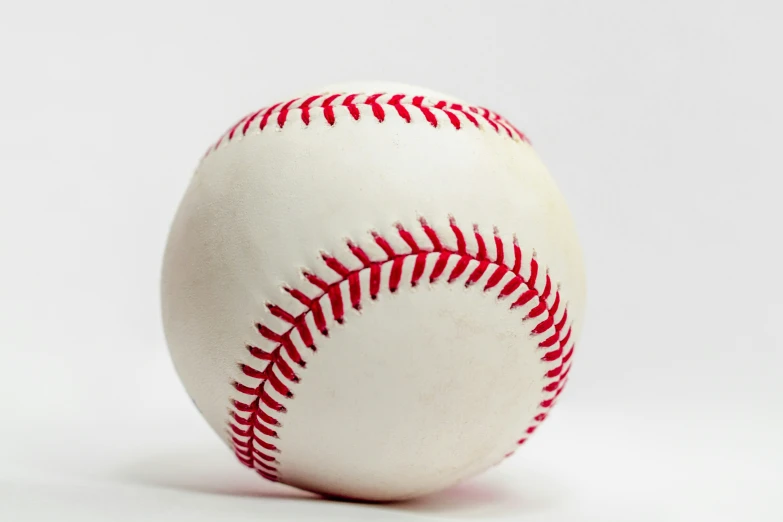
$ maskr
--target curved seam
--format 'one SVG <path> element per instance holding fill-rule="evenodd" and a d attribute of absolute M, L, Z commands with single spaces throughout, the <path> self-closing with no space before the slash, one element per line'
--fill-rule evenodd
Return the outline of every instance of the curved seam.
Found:
<path fill-rule="evenodd" d="M 506 135 L 513 140 L 529 143 L 529 139 L 510 122 L 498 114 L 488 109 L 444 100 L 433 101 L 420 96 L 383 93 L 367 94 L 353 94 L 341 93 L 331 95 L 321 94 L 303 98 L 297 98 L 269 106 L 248 114 L 227 130 L 205 153 L 205 157 L 217 149 L 223 144 L 230 142 L 239 136 L 245 136 L 253 128 L 262 131 L 269 126 L 281 129 L 291 122 L 290 114 L 296 110 L 299 114 L 298 120 L 306 126 L 311 125 L 311 111 L 322 111 L 326 122 L 332 127 L 337 121 L 337 108 L 346 109 L 353 120 L 359 120 L 363 116 L 358 106 L 367 106 L 371 108 L 373 117 L 380 123 L 385 122 L 389 113 L 409 123 L 413 122 L 410 109 L 418 110 L 432 127 L 438 128 L 443 122 L 459 131 L 466 123 L 478 128 L 487 125 L 498 134 Z M 446 120 L 439 119 L 436 114 L 446 115 Z"/>
<path fill-rule="evenodd" d="M 429 274 L 430 284 L 442 279 L 451 256 L 459 256 L 446 281 L 450 285 L 465 274 L 471 261 L 479 262 L 464 282 L 469 288 L 482 279 L 490 268 L 494 269 L 483 289 L 484 293 L 498 287 L 507 274 L 514 274 L 498 291 L 498 301 L 510 296 L 523 287 L 527 288 L 510 305 L 511 309 L 537 303 L 522 319 L 538 319 L 530 335 L 541 335 L 554 328 L 554 333 L 538 343 L 538 347 L 546 350 L 540 360 L 558 365 L 546 371 L 542 378 L 541 400 L 522 437 L 516 441 L 517 446 L 523 444 L 547 416 L 566 383 L 573 351 L 567 305 L 560 302 L 560 290 L 552 282 L 546 270 L 542 273 L 533 253 L 526 262 L 530 270 L 527 280 L 521 274 L 522 252 L 515 239 L 513 243 L 513 266 L 509 267 L 502 238 L 495 234 L 496 260 L 487 258 L 486 239 L 474 228 L 478 252 L 473 254 L 467 252 L 464 233 L 452 219 L 451 229 L 457 240 L 457 249 L 444 247 L 437 233 L 423 219 L 419 221 L 432 246 L 427 249 L 421 248 L 411 233 L 398 224 L 398 232 L 412 252 L 396 252 L 390 242 L 378 234 L 373 234 L 376 245 L 387 254 L 387 259 L 373 262 L 365 250 L 351 242 L 347 244 L 352 254 L 363 266 L 352 271 L 334 257 L 324 254 L 323 259 L 328 268 L 340 277 L 336 282 L 329 283 L 310 272 L 304 273 L 306 279 L 322 291 L 317 297 L 311 298 L 301 291 L 287 287 L 286 291 L 306 308 L 297 316 L 274 304 L 267 304 L 270 313 L 291 326 L 283 333 L 278 333 L 258 322 L 256 327 L 261 337 L 277 345 L 270 353 L 252 345 L 246 347 L 254 358 L 267 363 L 263 369 L 240 363 L 240 369 L 243 374 L 260 382 L 254 388 L 234 380 L 233 386 L 241 394 L 251 396 L 250 403 L 233 399 L 228 428 L 235 455 L 241 462 L 269 480 L 279 481 L 277 446 L 264 440 L 256 432 L 276 440 L 280 423 L 273 415 L 285 414 L 287 408 L 268 393 L 267 385 L 289 401 L 294 397 L 284 381 L 299 383 L 299 376 L 283 357 L 283 351 L 302 370 L 305 364 L 291 337 L 296 332 L 305 346 L 316 351 L 315 341 L 306 320 L 310 316 L 320 334 L 329 337 L 321 299 L 330 299 L 332 319 L 342 325 L 345 315 L 345 303 L 341 286 L 347 282 L 350 306 L 359 310 L 364 299 L 359 274 L 370 269 L 370 297 L 373 301 L 382 289 L 394 293 L 400 288 L 403 265 L 408 258 L 416 257 L 410 284 L 415 287 L 425 275 L 427 255 L 439 254 Z M 391 263 L 388 281 L 381 281 L 381 269 Z M 544 288 L 540 293 L 535 286 L 540 277 L 546 277 Z M 556 314 L 562 305 L 563 315 L 555 324 Z M 262 404 L 276 413 L 269 414 L 260 408 Z"/>

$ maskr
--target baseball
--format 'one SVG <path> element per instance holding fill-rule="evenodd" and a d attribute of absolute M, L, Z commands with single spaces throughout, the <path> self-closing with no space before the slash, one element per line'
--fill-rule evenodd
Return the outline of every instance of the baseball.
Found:
<path fill-rule="evenodd" d="M 175 368 L 194 404 L 240 462 L 264 478 L 330 496 L 373 501 L 403 500 L 443 489 L 498 464 L 525 442 L 546 418 L 566 384 L 584 313 L 585 285 L 582 255 L 572 218 L 560 192 L 523 132 L 496 112 L 426 89 L 405 84 L 365 84 L 335 85 L 275 103 L 242 118 L 211 145 L 201 159 L 173 220 L 164 256 L 161 283 L 163 325 Z"/>

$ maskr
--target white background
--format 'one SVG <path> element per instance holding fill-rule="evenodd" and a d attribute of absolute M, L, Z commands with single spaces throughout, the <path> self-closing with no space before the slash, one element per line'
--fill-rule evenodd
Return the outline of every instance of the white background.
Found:
<path fill-rule="evenodd" d="M 537 521 L 781 520 L 783 408 L 781 205 L 783 90 L 781 67 L 783 8 L 776 1 L 539 2 L 417 1 L 373 2 L 3 2 L 0 12 L 0 521 L 345 520 L 507 519 Z M 322 84 L 365 79 L 403 81 L 444 91 L 499 111 L 529 135 L 572 206 L 586 253 L 589 297 L 586 325 L 566 395 L 537 435 L 512 460 L 459 488 L 408 504 L 377 506 L 331 502 L 267 483 L 237 464 L 192 406 L 174 374 L 161 332 L 158 286 L 161 257 L 170 220 L 201 153 L 227 126 L 253 109 Z"/>

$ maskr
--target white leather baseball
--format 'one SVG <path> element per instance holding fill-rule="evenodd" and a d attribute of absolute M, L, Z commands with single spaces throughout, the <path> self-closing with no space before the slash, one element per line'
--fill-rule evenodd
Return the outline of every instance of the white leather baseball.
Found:
<path fill-rule="evenodd" d="M 165 253 L 162 276 L 162 309 L 166 336 L 177 372 L 199 410 L 242 462 L 269 479 L 329 495 L 368 500 L 400 500 L 442 489 L 494 465 L 513 452 L 543 421 L 565 383 L 583 315 L 585 295 L 582 255 L 569 212 L 553 180 L 525 137 L 498 114 L 422 88 L 396 84 L 332 86 L 250 114 L 223 135 L 201 161 L 174 219 Z"/>

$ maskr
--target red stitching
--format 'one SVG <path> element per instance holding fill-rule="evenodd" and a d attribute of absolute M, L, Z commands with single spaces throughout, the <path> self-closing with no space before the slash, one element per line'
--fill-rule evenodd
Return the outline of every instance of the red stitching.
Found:
<path fill-rule="evenodd" d="M 482 107 L 464 106 L 458 103 L 428 99 L 423 96 L 381 93 L 366 94 L 354 93 L 343 93 L 327 95 L 316 95 L 305 98 L 297 98 L 272 105 L 249 114 L 228 129 L 206 153 L 209 154 L 220 146 L 248 133 L 253 127 L 263 132 L 268 126 L 270 121 L 274 121 L 274 127 L 283 128 L 297 119 L 307 126 L 313 124 L 313 114 L 321 111 L 328 125 L 335 125 L 341 107 L 354 121 L 363 118 L 362 107 L 368 107 L 373 118 L 382 123 L 388 119 L 390 115 L 395 115 L 409 123 L 413 120 L 409 108 L 414 107 L 430 125 L 437 128 L 446 123 L 457 130 L 470 125 L 476 128 L 486 126 L 496 133 L 506 135 L 512 139 L 519 141 L 530 142 L 526 136 L 500 115 Z M 298 118 L 292 114 L 299 112 Z"/>
<path fill-rule="evenodd" d="M 521 292 L 508 306 L 512 309 L 524 306 L 532 306 L 522 320 L 536 320 L 530 335 L 553 333 L 538 343 L 543 361 L 560 363 L 544 374 L 540 408 L 516 444 L 523 444 L 546 417 L 566 384 L 573 348 L 565 306 L 560 320 L 555 318 L 561 303 L 558 285 L 553 284 L 547 271 L 543 290 L 539 292 L 535 285 L 540 271 L 534 254 L 528 258 L 529 275 L 521 274 L 522 253 L 518 243 L 513 242 L 514 260 L 506 260 L 504 242 L 495 230 L 492 239 L 496 247 L 494 260 L 486 249 L 486 239 L 475 226 L 472 232 L 476 237 L 477 253 L 471 253 L 466 244 L 464 232 L 452 218 L 450 226 L 457 248 L 448 248 L 434 229 L 421 219 L 421 228 L 431 245 L 421 245 L 412 233 L 401 226 L 397 227 L 398 234 L 407 247 L 407 251 L 396 250 L 388 239 L 377 233 L 373 233 L 373 240 L 386 255 L 386 260 L 372 261 L 369 254 L 354 242 L 347 241 L 348 250 L 360 264 L 360 268 L 350 268 L 334 256 L 324 253 L 322 259 L 326 267 L 337 277 L 332 283 L 310 272 L 304 272 L 304 278 L 318 290 L 318 295 L 311 297 L 301 290 L 285 287 L 285 291 L 305 307 L 304 311 L 294 314 L 275 304 L 267 304 L 270 314 L 290 326 L 283 332 L 277 332 L 260 323 L 255 326 L 262 337 L 276 345 L 270 352 L 251 345 L 245 346 L 253 359 L 264 363 L 258 367 L 247 364 L 239 364 L 242 374 L 259 382 L 254 388 L 236 381 L 233 386 L 239 393 L 248 397 L 248 402 L 233 399 L 228 428 L 235 454 L 240 461 L 269 480 L 279 480 L 277 455 L 280 451 L 275 444 L 260 437 L 278 439 L 279 419 L 262 409 L 262 405 L 278 415 L 286 413 L 286 408 L 268 393 L 270 387 L 278 394 L 289 400 L 294 397 L 288 383 L 300 381 L 297 370 L 283 357 L 283 353 L 302 370 L 305 364 L 291 337 L 295 332 L 309 349 L 316 351 L 316 344 L 306 318 L 311 317 L 321 335 L 328 336 L 327 322 L 320 302 L 328 298 L 334 320 L 340 324 L 344 322 L 345 306 L 341 285 L 347 281 L 350 306 L 359 310 L 366 298 L 360 285 L 359 272 L 370 270 L 369 297 L 375 300 L 383 284 L 381 278 L 382 266 L 391 264 L 385 288 L 394 293 L 403 283 L 402 273 L 405 262 L 413 256 L 414 268 L 409 283 L 414 287 L 425 274 L 427 256 L 436 254 L 437 258 L 428 279 L 435 283 L 444 273 L 451 258 L 456 256 L 456 262 L 446 278 L 448 283 L 454 283 L 473 265 L 464 285 L 470 287 L 491 271 L 483 292 L 496 288 L 505 275 L 512 274 L 510 280 L 497 291 L 497 300 L 503 300 L 522 288 Z"/>

